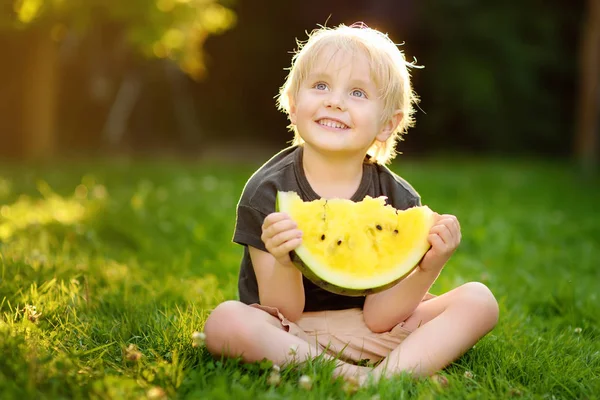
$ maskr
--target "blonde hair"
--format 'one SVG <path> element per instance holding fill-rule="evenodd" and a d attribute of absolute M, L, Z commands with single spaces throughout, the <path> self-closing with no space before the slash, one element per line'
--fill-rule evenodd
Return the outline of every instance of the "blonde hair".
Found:
<path fill-rule="evenodd" d="M 375 141 L 367 153 L 376 162 L 383 164 L 389 163 L 396 155 L 396 144 L 410 127 L 414 126 L 414 105 L 419 101 L 412 89 L 408 67 L 417 67 L 412 63 L 407 62 L 402 51 L 398 47 L 387 35 L 360 23 L 349 26 L 341 25 L 335 28 L 320 27 L 309 34 L 308 40 L 304 42 L 297 41 L 298 48 L 293 57 L 288 76 L 277 97 L 277 108 L 289 115 L 291 102 L 295 100 L 302 82 L 306 79 L 322 51 L 332 45 L 337 50 L 343 50 L 352 52 L 358 50 L 365 54 L 369 62 L 372 76 L 379 90 L 379 96 L 383 100 L 384 110 L 382 117 L 382 122 L 388 121 L 398 109 L 402 114 L 402 119 L 398 126 L 387 140 L 383 143 Z M 304 143 L 294 124 L 290 124 L 289 128 L 295 132 L 292 145 L 298 145 Z"/>

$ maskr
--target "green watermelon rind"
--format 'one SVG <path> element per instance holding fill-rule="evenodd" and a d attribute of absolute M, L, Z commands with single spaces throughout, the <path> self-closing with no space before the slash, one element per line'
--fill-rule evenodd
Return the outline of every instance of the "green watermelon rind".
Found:
<path fill-rule="evenodd" d="M 425 237 L 421 246 L 414 248 L 410 255 L 406 256 L 402 265 L 392 270 L 396 273 L 388 273 L 388 277 L 379 277 L 368 279 L 343 283 L 344 278 L 343 273 L 337 273 L 328 269 L 327 267 L 318 267 L 319 262 L 315 260 L 306 246 L 301 245 L 296 249 L 290 252 L 290 257 L 295 266 L 301 271 L 304 276 L 316 285 L 324 289 L 337 294 L 356 297 L 381 292 L 395 285 L 413 272 L 431 246 Z M 288 204 L 290 199 L 299 195 L 294 192 L 284 192 L 280 191 L 277 193 L 276 210 L 283 212 L 289 209 Z M 433 212 L 431 212 L 431 218 L 433 218 Z"/>

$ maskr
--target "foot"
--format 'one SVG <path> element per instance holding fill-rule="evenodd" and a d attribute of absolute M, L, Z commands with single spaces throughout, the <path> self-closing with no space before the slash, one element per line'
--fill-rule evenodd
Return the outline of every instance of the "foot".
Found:
<path fill-rule="evenodd" d="M 362 387 L 371 382 L 376 382 L 377 380 L 375 375 L 373 372 L 373 368 L 369 367 L 353 365 L 353 364 L 343 363 L 334 369 L 333 376 L 335 378 L 342 377 L 346 383 L 351 386 Z"/>

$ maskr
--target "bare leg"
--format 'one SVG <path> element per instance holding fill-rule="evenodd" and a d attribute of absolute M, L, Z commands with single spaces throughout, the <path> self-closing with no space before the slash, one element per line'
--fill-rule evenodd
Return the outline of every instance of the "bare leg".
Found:
<path fill-rule="evenodd" d="M 472 282 L 461 286 L 445 294 L 420 304 L 415 311 L 405 322 L 404 327 L 413 332 L 373 371 L 375 379 L 384 376 L 390 376 L 396 373 L 405 371 L 411 373 L 415 376 L 431 376 L 458 358 L 494 327 L 498 319 L 498 305 L 493 295 L 485 285 Z"/>
<path fill-rule="evenodd" d="M 285 331 L 278 319 L 261 310 L 257 309 L 236 301 L 226 301 L 215 308 L 208 318 L 204 328 L 207 349 L 215 356 L 240 357 L 247 362 L 256 362 L 266 358 L 279 365 L 283 365 L 292 362 L 303 362 L 321 355 L 322 351 L 317 347 Z M 369 368 L 361 367 L 336 360 L 335 376 L 355 377 L 370 370 Z M 323 354 L 323 359 L 334 360 L 331 356 Z"/>

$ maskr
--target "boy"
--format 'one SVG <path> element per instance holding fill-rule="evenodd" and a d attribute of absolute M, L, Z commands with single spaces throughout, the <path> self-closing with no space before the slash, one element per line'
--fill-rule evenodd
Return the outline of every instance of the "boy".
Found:
<path fill-rule="evenodd" d="M 460 226 L 455 216 L 437 214 L 428 239 L 432 246 L 413 273 L 390 289 L 363 297 L 345 297 L 328 292 L 307 281 L 290 261 L 289 252 L 301 245 L 303 235 L 289 216 L 274 211 L 277 190 L 295 191 L 306 201 L 322 198 L 345 198 L 360 202 L 365 196 L 387 196 L 389 204 L 401 210 L 421 204 L 419 195 L 408 183 L 384 166 L 394 157 L 396 142 L 412 123 L 415 100 L 404 55 L 387 36 L 362 24 L 315 30 L 294 57 L 289 75 L 279 94 L 278 105 L 288 115 L 295 137 L 293 144 L 276 155 L 254 173 L 246 185 L 238 205 L 234 241 L 245 246 L 239 279 L 240 301 L 227 301 L 216 307 L 205 323 L 206 347 L 215 356 L 241 357 L 246 363 L 268 358 L 277 364 L 308 359 L 320 354 L 325 358 L 340 357 L 335 374 L 356 378 L 363 382 L 367 374 L 376 378 L 406 371 L 416 376 L 430 376 L 458 358 L 497 324 L 498 305 L 490 290 L 481 283 L 470 282 L 437 297 L 427 292 L 460 242 Z M 356 366 L 363 359 L 381 363 L 373 369 Z"/>

